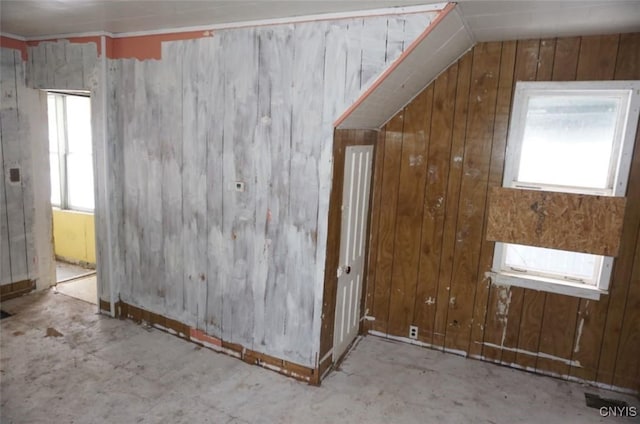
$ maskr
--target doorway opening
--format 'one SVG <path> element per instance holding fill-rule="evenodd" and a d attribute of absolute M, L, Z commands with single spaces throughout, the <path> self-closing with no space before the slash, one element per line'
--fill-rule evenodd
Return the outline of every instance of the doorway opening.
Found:
<path fill-rule="evenodd" d="M 56 259 L 56 291 L 66 295 L 96 304 L 97 299 L 95 224 L 94 175 L 91 120 L 91 100 L 89 91 L 48 91 L 47 102 L 49 137 L 49 151 L 54 248 Z"/>
<path fill-rule="evenodd" d="M 366 312 L 365 297 L 367 282 L 369 231 L 371 196 L 375 158 L 375 148 L 378 138 L 378 132 L 374 130 L 342 130 L 336 129 L 334 133 L 333 156 L 334 160 L 332 189 L 330 197 L 329 208 L 327 251 L 325 273 L 318 373 L 320 381 L 341 362 L 358 340 L 358 335 L 363 334 Z"/>

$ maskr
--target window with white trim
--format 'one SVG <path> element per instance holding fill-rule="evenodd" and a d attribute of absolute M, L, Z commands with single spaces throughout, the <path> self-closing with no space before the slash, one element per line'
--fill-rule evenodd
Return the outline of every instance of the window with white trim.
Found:
<path fill-rule="evenodd" d="M 640 104 L 640 81 L 599 81 L 595 82 L 518 82 L 516 86 L 505 160 L 504 187 L 609 196 L 625 196 L 637 127 Z M 496 283 L 519 286 L 595 299 L 608 290 L 613 257 L 497 242 L 495 246 L 492 277 Z"/>
<path fill-rule="evenodd" d="M 70 209 L 88 212 L 93 212 L 94 206 L 93 162 L 91 128 L 91 116 L 90 97 L 85 95 L 49 92 L 48 98 L 49 151 L 50 155 L 51 190 L 51 204 L 62 209 Z"/>

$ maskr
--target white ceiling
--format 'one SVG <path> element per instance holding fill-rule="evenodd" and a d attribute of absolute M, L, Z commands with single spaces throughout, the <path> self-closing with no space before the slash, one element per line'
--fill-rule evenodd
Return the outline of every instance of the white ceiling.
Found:
<path fill-rule="evenodd" d="M 435 3 L 435 1 L 405 0 L 352 0 L 335 1 L 291 0 L 287 1 L 265 0 L 254 1 L 234 0 L 165 1 L 155 0 L 0 0 L 0 32 L 27 37 L 106 31 L 114 34 L 232 23 L 259 20 L 295 17 L 328 13 L 336 13 Z"/>
<path fill-rule="evenodd" d="M 339 119 L 340 128 L 379 128 L 457 58 L 477 42 L 502 40 L 632 32 L 640 32 L 640 0 L 458 0 L 455 10 L 420 42 L 404 61 L 394 64 L 393 72 L 385 73 L 374 84 L 375 89 L 365 92 L 350 112 Z M 215 26 L 240 22 L 288 18 L 329 13 L 344 13 L 385 8 L 433 5 L 438 9 L 442 7 L 443 2 L 412 0 L 291 0 L 287 1 L 273 0 L 246 1 L 242 0 L 170 0 L 0 0 L 0 32 L 22 36 L 26 38 L 92 32 L 127 33 L 201 26 Z"/>
<path fill-rule="evenodd" d="M 573 0 L 551 1 L 507 1 L 463 0 L 459 2 L 460 12 L 477 41 L 490 41 L 598 34 L 631 32 L 640 31 L 640 0 Z"/>
<path fill-rule="evenodd" d="M 492 41 L 633 32 L 640 32 L 640 0 L 629 1 L 623 0 L 595 1 L 591 0 L 535 1 L 504 1 L 460 0 L 455 9 L 430 31 L 427 37 L 420 41 L 406 58 L 401 57 L 391 73 L 382 75 L 373 84 L 374 89 L 364 92 L 353 107 L 336 121 L 339 128 L 380 128 L 416 95 L 461 55 L 477 42 Z"/>

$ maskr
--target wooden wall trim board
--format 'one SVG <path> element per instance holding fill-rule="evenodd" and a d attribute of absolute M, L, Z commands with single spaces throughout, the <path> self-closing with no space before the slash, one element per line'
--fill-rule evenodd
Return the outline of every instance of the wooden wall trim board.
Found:
<path fill-rule="evenodd" d="M 324 280 L 321 335 L 319 357 L 319 375 L 323 376 L 326 370 L 341 359 L 333 357 L 332 351 L 334 336 L 334 328 L 337 282 L 336 270 L 338 269 L 341 237 L 342 193 L 344 178 L 344 164 L 346 147 L 358 145 L 374 145 L 374 152 L 373 163 L 376 163 L 376 153 L 379 147 L 376 143 L 378 136 L 378 132 L 370 130 L 340 130 L 336 129 L 334 133 L 333 154 L 333 175 L 329 211 L 325 282 Z M 360 319 L 366 310 L 365 291 L 363 290 L 361 305 Z M 365 247 L 365 259 L 371 242 L 367 240 Z M 367 277 L 366 272 L 363 281 L 363 288 L 367 283 Z M 368 220 L 370 228 L 371 216 Z"/>
<path fill-rule="evenodd" d="M 379 157 L 375 165 L 372 210 L 371 247 L 368 272 L 367 303 L 372 321 L 366 323 L 370 333 L 407 341 L 408 324 L 419 326 L 418 340 L 410 342 L 518 368 L 623 391 L 638 391 L 640 368 L 640 233 L 640 135 L 637 135 L 626 199 L 626 212 L 615 215 L 622 220 L 619 254 L 614 263 L 609 294 L 596 301 L 516 287 L 493 285 L 485 276 L 492 266 L 494 242 L 485 238 L 486 228 L 490 226 L 490 191 L 502 185 L 507 130 L 514 86 L 517 81 L 640 80 L 640 33 L 629 34 L 481 43 L 451 66 L 382 129 Z M 409 173 L 409 159 L 418 147 L 427 153 L 420 172 Z M 416 263 L 407 246 L 414 237 L 405 227 L 420 235 L 420 259 Z M 405 304 L 406 291 L 416 299 L 412 306 Z M 418 108 L 425 114 L 418 123 L 413 117 Z M 609 219 L 612 212 L 607 204 L 604 211 Z M 409 192 L 419 186 L 423 193 Z M 432 103 L 430 108 L 425 107 L 425 98 Z M 409 265 L 413 270 L 395 268 Z"/>
<path fill-rule="evenodd" d="M 617 256 L 622 232 L 626 201 L 625 197 L 615 197 L 516 189 L 500 187 L 494 187 L 490 190 L 487 217 L 486 239 L 490 241 L 496 241 L 564 250 L 607 256 Z"/>
<path fill-rule="evenodd" d="M 164 316 L 118 300 L 116 304 L 116 317 L 122 319 L 129 319 L 137 323 L 144 323 L 188 341 L 208 348 L 217 352 L 238 358 L 249 364 L 261 366 L 289 377 L 315 385 L 320 384 L 318 370 L 310 368 L 255 351 L 238 344 L 230 343 L 205 333 L 205 332 Z M 110 303 L 100 299 L 100 311 L 110 312 Z"/>
<path fill-rule="evenodd" d="M 8 300 L 13 298 L 18 297 L 31 291 L 35 289 L 35 282 L 31 280 L 24 280 L 21 281 L 3 285 L 0 286 L 0 300 Z"/>

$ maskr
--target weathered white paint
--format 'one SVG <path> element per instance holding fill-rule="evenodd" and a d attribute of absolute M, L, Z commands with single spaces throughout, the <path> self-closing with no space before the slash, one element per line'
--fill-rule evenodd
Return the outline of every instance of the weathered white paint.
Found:
<path fill-rule="evenodd" d="M 542 352 L 533 352 L 522 349 L 516 348 L 512 348 L 487 342 L 475 342 L 485 346 L 501 350 L 523 354 L 530 356 L 543 358 L 559 362 L 561 362 L 573 367 L 582 367 L 579 361 L 567 359 L 559 357 L 549 354 Z M 511 362 L 509 365 L 513 365 Z"/>
<path fill-rule="evenodd" d="M 91 88 L 95 140 L 107 140 L 94 145 L 97 188 L 96 212 L 98 271 L 104 280 L 111 282 L 116 298 L 196 327 L 220 339 L 302 365 L 315 366 L 319 347 L 329 196 L 331 190 L 333 121 L 379 73 L 423 30 L 435 14 L 415 14 L 404 16 L 349 19 L 218 31 L 213 37 L 162 43 L 162 60 L 137 61 L 133 59 L 107 60 L 107 81 L 102 80 L 94 43 L 44 42 L 29 49 L 30 85 L 41 88 Z M 100 298 L 109 300 L 108 284 L 101 285 Z M 109 252 L 111 257 L 109 268 L 99 268 Z M 245 182 L 244 191 L 234 190 L 235 181 Z M 83 57 L 82 64 L 57 58 Z"/>
<path fill-rule="evenodd" d="M 350 129 L 378 129 L 405 106 L 456 59 L 473 46 L 474 41 L 462 18 L 454 8 L 454 4 L 449 4 L 438 16 L 432 25 L 428 26 L 412 44 L 385 72 L 377 76 L 369 91 L 360 96 L 350 109 L 336 120 L 337 128 Z"/>
<path fill-rule="evenodd" d="M 2 48 L 0 52 L 0 87 L 1 95 L 0 118 L 0 167 L 2 171 L 2 178 L 0 182 L 0 285 L 27 280 L 35 281 L 37 288 L 42 289 L 51 286 L 55 281 L 55 271 L 53 257 L 50 199 L 46 96 L 38 91 L 27 88 L 25 80 L 25 64 L 18 50 Z M 9 182 L 9 168 L 18 168 L 20 172 L 20 182 Z"/>
<path fill-rule="evenodd" d="M 580 342 L 582 335 L 585 319 L 584 317 L 581 317 L 578 326 L 575 343 L 573 344 L 575 345 L 574 349 L 574 353 L 578 353 L 580 350 Z"/>
<path fill-rule="evenodd" d="M 437 350 L 444 352 L 455 354 L 459 356 L 467 357 L 469 355 L 466 351 L 448 348 L 440 346 L 435 345 L 406 337 L 396 336 L 374 330 L 369 330 L 368 333 L 374 336 L 405 343 Z"/>

